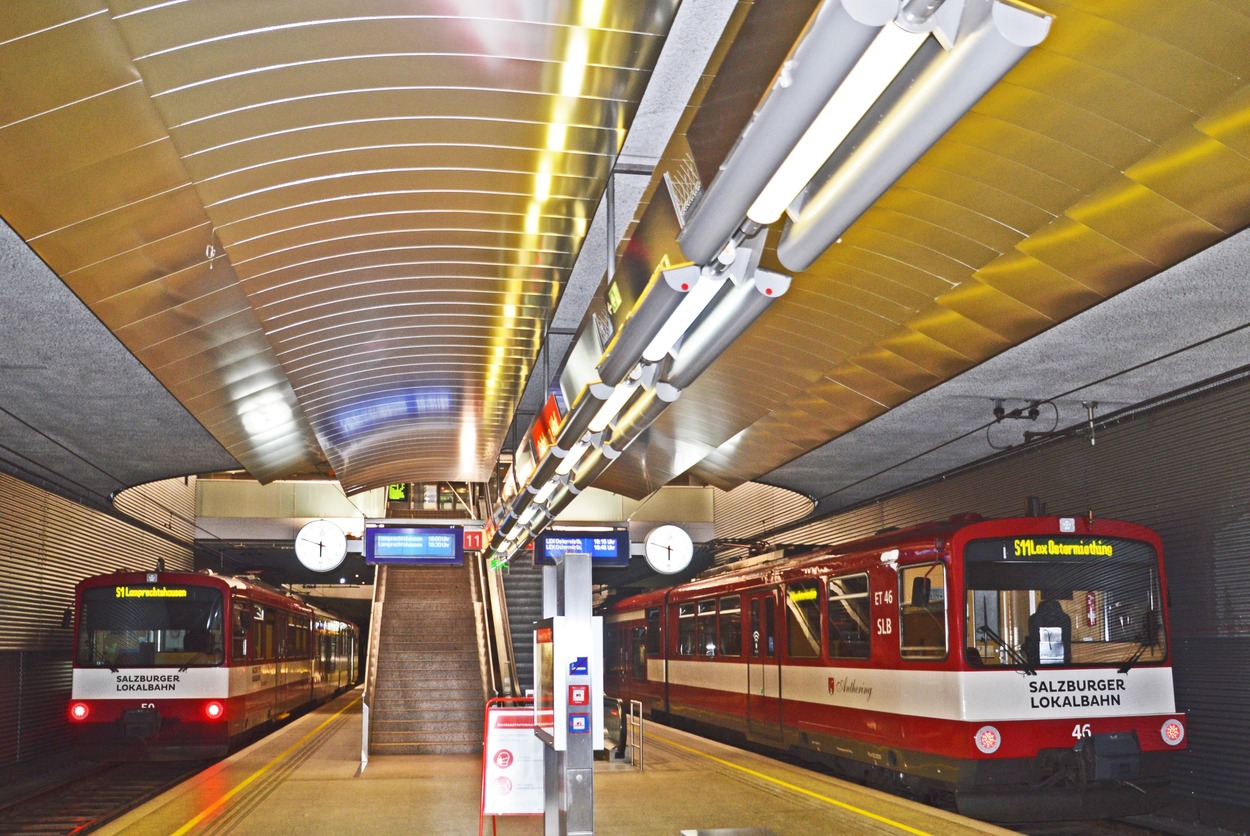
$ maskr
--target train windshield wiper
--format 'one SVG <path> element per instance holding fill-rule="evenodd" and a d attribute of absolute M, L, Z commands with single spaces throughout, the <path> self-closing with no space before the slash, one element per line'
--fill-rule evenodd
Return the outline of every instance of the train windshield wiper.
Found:
<path fill-rule="evenodd" d="M 1151 609 L 1145 612 L 1141 633 L 1137 640 L 1137 646 L 1134 653 L 1118 668 L 1117 673 L 1126 674 L 1133 667 L 1147 650 L 1156 648 L 1158 644 L 1158 623 L 1155 610 Z"/>
<path fill-rule="evenodd" d="M 93 643 L 92 652 L 93 662 L 97 663 L 97 666 L 102 666 L 106 667 L 113 673 L 119 673 L 119 668 L 104 655 Z"/>
<path fill-rule="evenodd" d="M 1029 665 L 1027 660 L 1013 647 L 1005 642 L 999 635 L 987 626 L 982 625 L 976 628 L 976 634 L 980 637 L 986 637 L 993 641 L 1002 649 L 1006 651 L 1009 657 L 1016 667 L 1027 675 L 1032 676 L 1036 675 L 1036 671 Z"/>

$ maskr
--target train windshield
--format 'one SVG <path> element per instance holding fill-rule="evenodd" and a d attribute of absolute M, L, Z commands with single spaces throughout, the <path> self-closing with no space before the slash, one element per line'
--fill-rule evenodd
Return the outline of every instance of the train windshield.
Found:
<path fill-rule="evenodd" d="M 1046 666 L 1081 665 L 1125 666 L 1162 662 L 1167 656 L 1156 551 L 1149 543 L 1115 538 L 1093 538 L 1072 535 L 1049 537 L 1020 536 L 972 541 L 964 548 L 967 622 L 965 656 L 971 666 L 1009 666 L 1033 669 Z"/>
<path fill-rule="evenodd" d="M 119 669 L 125 667 L 200 667 L 221 665 L 224 660 L 223 629 L 223 596 L 220 590 L 208 587 L 147 585 L 133 586 L 109 586 L 84 589 L 78 627 L 77 666 Z"/>

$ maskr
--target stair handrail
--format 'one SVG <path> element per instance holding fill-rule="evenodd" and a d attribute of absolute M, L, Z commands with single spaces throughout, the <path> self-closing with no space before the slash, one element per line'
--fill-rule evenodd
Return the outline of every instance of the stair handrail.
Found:
<path fill-rule="evenodd" d="M 484 603 L 484 622 L 482 629 L 490 656 L 489 665 L 492 677 L 491 686 L 493 693 L 488 693 L 486 697 L 516 696 L 516 685 L 518 681 L 509 625 L 506 596 L 500 572 L 489 568 L 484 552 L 479 553 L 476 564 L 478 571 L 477 577 L 482 587 Z"/>
<path fill-rule="evenodd" d="M 500 658 L 500 667 L 504 689 L 503 696 L 524 696 L 520 692 L 510 625 L 505 586 L 503 580 L 503 573 L 500 569 L 488 570 L 488 578 L 491 591 L 493 620 L 497 641 L 501 649 Z"/>
<path fill-rule="evenodd" d="M 360 771 L 363 772 L 368 762 L 370 740 L 372 700 L 377 679 L 377 660 L 379 652 L 387 573 L 387 567 L 383 565 L 375 566 L 375 579 L 371 609 L 368 648 L 366 658 L 365 687 L 362 699 L 362 742 Z"/>
<path fill-rule="evenodd" d="M 497 654 L 490 626 L 490 609 L 484 565 L 484 558 L 480 552 L 473 555 L 470 561 L 471 592 L 479 660 L 479 671 L 482 678 L 483 697 L 487 700 L 499 695 L 499 676 L 497 668 Z"/>

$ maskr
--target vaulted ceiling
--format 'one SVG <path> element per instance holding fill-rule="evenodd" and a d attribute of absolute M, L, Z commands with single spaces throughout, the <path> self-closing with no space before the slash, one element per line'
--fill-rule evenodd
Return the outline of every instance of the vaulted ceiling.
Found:
<path fill-rule="evenodd" d="M 0 342 L 0 456 L 6 469 L 65 493 L 97 498 L 146 479 L 241 466 L 263 481 L 330 468 L 351 492 L 395 481 L 484 480 L 540 403 L 604 277 L 610 252 L 625 249 L 667 172 L 727 154 L 817 2 L 446 0 L 327 1 L 16 0 L 0 16 L 0 263 L 4 276 Z M 1238 345 L 1213 355 L 1196 347 L 1245 327 L 1246 247 L 1237 238 L 1204 255 L 1250 222 L 1250 7 L 1233 1 L 1119 2 L 1037 2 L 1054 20 L 1048 36 L 860 217 L 596 484 L 638 497 L 682 475 L 725 488 L 761 479 L 845 506 L 992 452 L 986 444 L 950 445 L 990 421 L 995 402 L 1053 401 L 1057 425 L 1083 421 L 1085 400 L 1118 410 L 1247 363 Z M 784 221 L 769 231 L 763 267 L 789 273 L 774 252 Z M 1087 322 L 1121 322 L 1116 339 L 1093 339 Z M 1166 374 L 1141 373 L 1169 356 Z"/>

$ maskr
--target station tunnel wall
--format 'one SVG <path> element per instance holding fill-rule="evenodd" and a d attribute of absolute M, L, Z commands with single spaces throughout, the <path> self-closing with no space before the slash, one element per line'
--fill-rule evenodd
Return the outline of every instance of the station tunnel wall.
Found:
<path fill-rule="evenodd" d="M 72 627 L 62 627 L 63 613 L 73 606 L 74 586 L 80 579 L 122 568 L 151 569 L 161 557 L 169 570 L 193 570 L 192 546 L 158 537 L 128 523 L 60 497 L 5 474 L 0 474 L 0 611 L 4 629 L 0 631 L 0 769 L 68 750 L 71 744 L 66 716 L 71 680 Z"/>
<path fill-rule="evenodd" d="M 1250 378 L 1205 391 L 1097 429 L 1092 444 L 1086 435 L 1035 445 L 930 483 L 915 490 L 786 532 L 775 539 L 789 543 L 832 543 L 867 535 L 886 527 L 901 527 L 971 511 L 989 517 L 1022 516 L 1029 496 L 1041 498 L 1049 514 L 1126 519 L 1154 528 L 1164 540 L 1177 708 L 1188 713 L 1188 750 L 1178 756 L 1173 773 L 1173 794 L 1240 808 L 1250 817 L 1245 788 L 1250 786 L 1250 673 Z"/>

